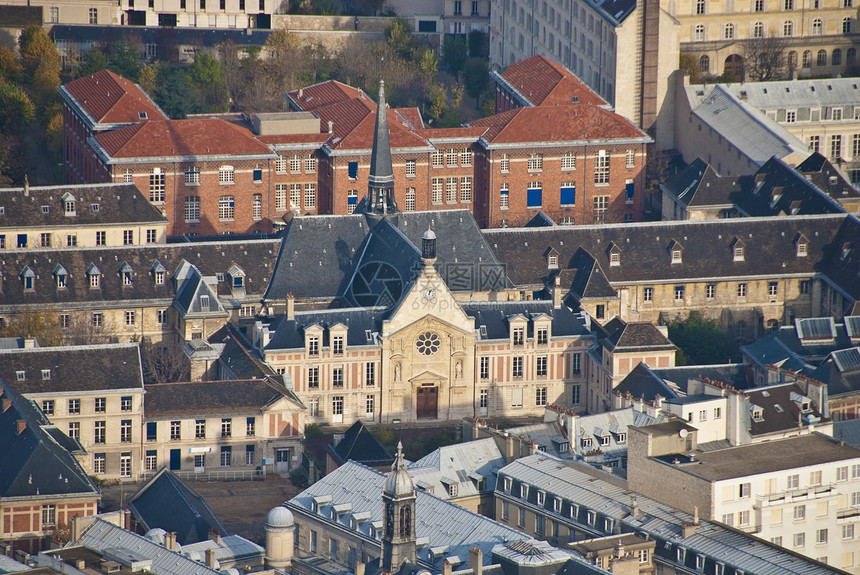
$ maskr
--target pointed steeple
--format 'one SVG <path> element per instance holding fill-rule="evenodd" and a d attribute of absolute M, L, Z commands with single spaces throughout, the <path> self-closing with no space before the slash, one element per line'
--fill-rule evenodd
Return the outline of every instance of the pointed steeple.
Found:
<path fill-rule="evenodd" d="M 376 119 L 370 168 L 368 195 L 370 211 L 385 214 L 395 211 L 396 207 L 393 197 L 394 176 L 393 172 L 389 139 L 389 132 L 387 120 L 387 109 L 384 90 L 384 81 L 380 80 Z"/>
<path fill-rule="evenodd" d="M 384 527 L 382 539 L 382 568 L 385 573 L 396 573 L 405 562 L 415 563 L 416 559 L 415 513 L 416 495 L 412 479 L 407 470 L 405 459 L 402 452 L 402 443 L 398 442 L 396 457 L 386 481 L 382 496 L 383 501 Z"/>

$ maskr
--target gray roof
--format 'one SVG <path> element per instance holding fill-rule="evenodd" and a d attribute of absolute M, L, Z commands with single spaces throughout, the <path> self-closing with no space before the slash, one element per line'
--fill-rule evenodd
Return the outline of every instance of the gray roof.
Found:
<path fill-rule="evenodd" d="M 767 118 L 763 113 L 737 98 L 722 85 L 715 85 L 707 95 L 701 86 L 688 86 L 686 90 L 692 113 L 728 141 L 760 167 L 772 157 L 783 158 L 793 154 L 808 155 L 807 147 L 793 135 L 775 122 Z"/>
<path fill-rule="evenodd" d="M 860 419 L 850 419 L 833 422 L 833 437 L 843 441 L 847 444 L 857 447 L 860 447 Z"/>
<path fill-rule="evenodd" d="M 560 521 L 571 523 L 571 504 L 578 506 L 575 521 L 577 529 L 589 536 L 609 535 L 603 528 L 605 518 L 611 519 L 624 532 L 637 532 L 657 541 L 655 552 L 662 562 L 677 565 L 677 547 L 686 549 L 684 570 L 694 571 L 697 553 L 705 557 L 705 573 L 713 573 L 717 561 L 725 564 L 725 573 L 732 573 L 734 569 L 758 575 L 833 573 L 838 571 L 807 558 L 739 531 L 706 521 L 701 521 L 694 534 L 684 538 L 682 534 L 683 524 L 693 522 L 692 515 L 627 490 L 619 480 L 608 481 L 585 471 L 575 464 L 562 462 L 545 454 L 540 453 L 514 461 L 501 470 L 496 493 L 498 497 L 511 498 L 503 489 L 502 477 L 510 477 L 513 481 L 512 493 L 519 494 L 519 483 L 531 485 L 526 503 L 517 497 L 519 506 L 537 507 L 536 496 L 538 490 L 546 490 L 545 512 L 558 515 Z M 562 499 L 561 510 L 553 512 L 554 496 Z M 635 516 L 631 514 L 631 503 L 635 497 L 639 511 Z M 596 514 L 593 524 L 588 524 L 586 514 L 590 511 Z"/>
<path fill-rule="evenodd" d="M 408 466 L 408 470 L 416 484 L 423 482 L 433 487 L 432 493 L 442 499 L 450 499 L 448 488 L 452 481 L 457 485 L 457 497 L 472 496 L 495 489 L 496 474 L 506 463 L 498 446 L 493 438 L 486 438 L 463 443 L 441 447 Z M 479 492 L 476 482 L 478 477 L 484 479 L 484 490 Z"/>
<path fill-rule="evenodd" d="M 685 168 L 661 184 L 661 188 L 672 196 L 683 205 L 692 207 L 722 205 L 731 204 L 729 197 L 730 193 L 736 189 L 738 178 L 720 177 L 713 168 L 701 158 L 697 158 Z"/>
<path fill-rule="evenodd" d="M 380 79 L 378 90 L 378 102 L 369 175 L 369 181 L 371 185 L 375 185 L 389 183 L 393 184 L 394 180 L 389 139 L 387 116 L 387 109 L 384 90 L 384 82 Z"/>
<path fill-rule="evenodd" d="M 154 575 L 221 575 L 219 571 L 212 569 L 201 563 L 191 559 L 154 542 L 147 538 L 97 518 L 81 535 L 80 540 L 73 542 L 102 554 L 106 552 L 130 554 L 152 560 L 147 570 Z"/>
<path fill-rule="evenodd" d="M 11 405 L 0 412 L 0 451 L 3 463 L 0 467 L 0 498 L 51 499 L 55 497 L 100 497 L 99 491 L 69 450 L 80 446 L 47 420 L 43 413 L 31 401 L 26 399 L 0 377 L 0 396 L 11 401 Z M 24 428 L 19 432 L 19 423 L 23 422 Z"/>
<path fill-rule="evenodd" d="M 763 110 L 786 108 L 835 106 L 844 105 L 854 107 L 860 98 L 860 83 L 857 78 L 827 78 L 823 79 L 795 79 L 788 81 L 747 82 L 739 83 L 719 84 L 720 88 L 756 108 Z M 695 88 L 702 89 L 702 85 Z"/>
<path fill-rule="evenodd" d="M 369 214 L 294 217 L 286 227 L 272 278 L 265 295 L 265 299 L 283 299 L 289 292 L 299 299 L 342 299 L 353 305 L 360 295 L 379 295 L 380 289 L 358 285 L 356 278 L 377 277 L 377 265 L 391 273 L 392 281 L 385 283 L 393 290 L 411 281 L 420 270 L 421 236 L 430 228 L 437 234 L 437 269 L 451 290 L 457 292 L 507 288 L 511 286 L 504 273 L 504 268 L 488 245 L 470 212 L 466 210 L 443 210 L 428 212 L 407 212 L 394 214 L 380 220 Z"/>
<path fill-rule="evenodd" d="M 109 344 L 0 350 L 0 376 L 14 383 L 19 392 L 26 395 L 129 390 L 143 392 L 143 380 L 139 344 L 135 343 Z M 18 378 L 17 373 L 24 371 L 24 380 Z"/>
<path fill-rule="evenodd" d="M 417 539 L 426 541 L 426 545 L 419 545 L 417 554 L 419 562 L 430 565 L 441 572 L 441 565 L 446 557 L 457 557 L 464 564 L 468 564 L 469 547 L 479 547 L 483 552 L 484 565 L 492 563 L 492 550 L 495 545 L 510 541 L 523 540 L 534 541 L 523 533 L 422 491 L 418 490 L 416 494 L 415 515 L 415 531 Z M 369 534 L 372 523 L 383 521 L 382 493 L 386 475 L 350 460 L 287 502 L 287 507 L 303 514 L 313 514 L 311 505 L 315 497 L 324 497 L 325 503 L 320 504 L 318 517 L 324 521 L 330 521 L 332 507 L 351 504 L 351 511 L 340 515 L 337 524 L 338 528 L 352 531 L 349 518 L 357 514 L 364 514 L 368 519 L 358 522 L 358 533 L 373 544 L 379 544 L 378 540 L 373 540 Z M 444 556 L 430 557 L 430 549 L 445 548 Z"/>

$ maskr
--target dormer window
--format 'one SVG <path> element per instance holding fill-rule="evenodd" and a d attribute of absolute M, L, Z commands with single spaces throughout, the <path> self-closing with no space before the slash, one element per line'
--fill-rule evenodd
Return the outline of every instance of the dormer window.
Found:
<path fill-rule="evenodd" d="M 29 291 L 34 290 L 35 274 L 29 266 L 25 266 L 21 272 L 20 276 L 22 280 L 23 286 L 25 291 Z"/>
<path fill-rule="evenodd" d="M 548 259 L 548 267 L 551 269 L 557 269 L 558 267 L 558 257 L 555 255 L 550 255 Z"/>
<path fill-rule="evenodd" d="M 64 216 L 76 216 L 76 200 L 74 196 L 69 193 L 65 193 L 62 198 L 64 209 Z"/>
<path fill-rule="evenodd" d="M 201 310 L 209 310 L 210 306 L 210 299 L 208 295 L 201 295 L 200 298 L 200 304 Z"/>
<path fill-rule="evenodd" d="M 513 345 L 520 346 L 524 345 L 524 337 L 525 331 L 524 327 L 515 327 L 512 331 Z"/>
<path fill-rule="evenodd" d="M 756 406 L 751 406 L 751 414 L 753 421 L 758 422 L 764 422 L 763 412 L 763 408 Z"/>
<path fill-rule="evenodd" d="M 619 266 L 620 264 L 620 253 L 616 251 L 613 251 L 610 255 L 610 266 Z"/>
<path fill-rule="evenodd" d="M 796 248 L 796 257 L 803 257 L 807 256 L 808 252 L 808 242 L 804 235 L 799 235 L 795 242 Z"/>
<path fill-rule="evenodd" d="M 527 499 L 528 495 L 529 486 L 526 484 L 521 484 L 520 489 L 520 497 L 523 499 Z"/>
<path fill-rule="evenodd" d="M 95 289 L 100 288 L 101 272 L 95 265 L 96 264 L 92 263 L 88 266 L 87 273 L 90 288 Z"/>
<path fill-rule="evenodd" d="M 165 272 L 163 271 L 159 271 L 155 272 L 155 283 L 160 285 L 164 284 L 165 276 Z"/>
<path fill-rule="evenodd" d="M 62 265 L 58 264 L 54 269 L 53 273 L 55 278 L 56 285 L 58 289 L 65 289 L 67 286 L 67 280 L 68 272 Z"/>
<path fill-rule="evenodd" d="M 315 356 L 319 355 L 319 338 L 315 336 L 307 337 L 307 347 L 308 355 Z"/>
<path fill-rule="evenodd" d="M 120 268 L 120 273 L 122 280 L 122 286 L 131 286 L 133 281 L 132 274 L 133 276 L 133 270 L 127 262 L 123 262 L 122 266 Z"/>
<path fill-rule="evenodd" d="M 151 268 L 151 272 L 155 281 L 156 285 L 163 285 L 165 281 L 166 275 L 166 270 L 160 262 L 156 261 Z"/>
<path fill-rule="evenodd" d="M 671 263 L 674 264 L 682 263 L 682 246 L 678 243 L 673 241 L 670 246 L 671 259 Z"/>
<path fill-rule="evenodd" d="M 626 433 L 618 433 L 617 436 L 617 440 L 616 438 L 617 443 L 625 443 L 626 441 Z"/>
<path fill-rule="evenodd" d="M 744 245 L 741 240 L 736 238 L 731 245 L 732 249 L 733 261 L 744 261 Z"/>

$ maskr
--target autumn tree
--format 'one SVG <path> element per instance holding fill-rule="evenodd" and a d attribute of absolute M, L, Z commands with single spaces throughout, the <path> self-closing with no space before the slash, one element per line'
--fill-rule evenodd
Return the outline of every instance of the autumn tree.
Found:
<path fill-rule="evenodd" d="M 145 343 L 141 345 L 141 357 L 144 373 L 144 378 L 147 383 L 171 383 L 185 381 L 189 381 L 191 376 L 191 365 L 189 357 L 184 350 L 184 346 L 180 343 L 158 342 L 160 343 Z"/>
<path fill-rule="evenodd" d="M 269 36 L 264 46 L 265 55 L 263 69 L 272 82 L 273 88 L 278 92 L 277 97 L 281 94 L 298 88 L 298 79 L 305 70 L 306 64 L 301 56 L 302 52 L 302 42 L 296 34 L 284 29 L 280 29 L 272 32 Z"/>
<path fill-rule="evenodd" d="M 788 45 L 786 39 L 776 36 L 750 37 L 744 44 L 744 70 L 748 81 L 764 81 L 784 79 L 786 70 L 785 61 L 786 49 Z"/>
<path fill-rule="evenodd" d="M 18 60 L 18 56 L 13 50 L 6 46 L 0 46 L 0 82 L 21 83 L 23 68 Z"/>
<path fill-rule="evenodd" d="M 207 111 L 212 112 L 220 112 L 227 111 L 228 103 L 228 95 L 221 71 L 220 63 L 212 56 L 204 52 L 198 51 L 195 55 L 193 65 L 186 71 L 189 84 L 197 90 L 202 100 L 206 103 Z"/>
<path fill-rule="evenodd" d="M 63 335 L 58 320 L 57 314 L 51 309 L 34 310 L 29 308 L 14 316 L 11 320 L 0 332 L 3 337 L 35 338 L 42 347 L 62 345 Z"/>
<path fill-rule="evenodd" d="M 49 102 L 57 98 L 57 89 L 60 84 L 60 73 L 62 69 L 62 62 L 58 51 L 44 29 L 38 26 L 31 26 L 26 28 L 19 38 L 19 51 L 25 79 L 31 90 L 30 97 L 40 103 Z"/>

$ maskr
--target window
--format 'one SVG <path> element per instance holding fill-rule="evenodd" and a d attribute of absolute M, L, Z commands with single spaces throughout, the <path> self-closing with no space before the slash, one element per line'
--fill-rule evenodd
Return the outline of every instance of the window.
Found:
<path fill-rule="evenodd" d="M 97 413 L 106 413 L 106 398 L 95 398 L 94 407 L 94 411 Z"/>
<path fill-rule="evenodd" d="M 41 233 L 40 236 L 40 247 L 50 247 L 51 245 L 51 234 L 49 233 Z"/>
<path fill-rule="evenodd" d="M 219 184 L 226 185 L 233 184 L 235 180 L 234 177 L 234 170 L 233 166 L 221 166 L 219 169 Z"/>
<path fill-rule="evenodd" d="M 799 283 L 799 292 L 802 294 L 808 294 L 809 292 L 809 280 L 800 280 Z"/>
<path fill-rule="evenodd" d="M 126 311 L 125 314 L 125 322 L 126 326 L 134 326 L 136 322 L 136 312 L 134 311 Z"/>
<path fill-rule="evenodd" d="M 480 379 L 489 379 L 489 357 L 481 357 L 479 361 L 479 373 Z"/>
<path fill-rule="evenodd" d="M 226 195 L 219 198 L 219 221 L 232 221 L 234 218 L 235 209 L 234 204 L 234 196 L 230 195 Z M 199 210 L 198 212 L 198 219 L 199 217 Z"/>
<path fill-rule="evenodd" d="M 705 41 L 705 26 L 700 24 L 695 26 L 694 33 L 694 41 Z"/>
<path fill-rule="evenodd" d="M 819 469 L 819 471 L 814 471 L 810 472 L 810 485 L 822 485 L 822 473 Z"/>
<path fill-rule="evenodd" d="M 275 165 L 275 169 L 276 173 L 280 174 L 287 173 L 287 168 L 288 162 L 287 158 L 283 156 L 279 156 L 276 160 Z"/>
<path fill-rule="evenodd" d="M 150 170 L 149 187 L 149 198 L 152 203 L 161 203 L 165 201 L 165 172 L 160 168 L 154 168 Z"/>
<path fill-rule="evenodd" d="M 105 246 L 106 244 L 106 232 L 104 231 L 97 231 L 96 234 L 96 246 Z"/>
<path fill-rule="evenodd" d="M 96 8 L 89 8 L 89 24 L 92 25 L 97 25 L 98 23 L 98 9 Z"/>
<path fill-rule="evenodd" d="M 479 406 L 482 408 L 487 408 L 488 406 L 488 390 L 486 389 L 482 389 L 481 391 L 480 389 L 479 402 Z"/>
<path fill-rule="evenodd" d="M 415 188 L 411 187 L 406 189 L 404 208 L 404 211 L 415 211 L 416 207 L 416 192 Z M 470 180 L 469 184 L 471 187 L 471 178 L 468 179 Z M 349 208 L 348 207 L 348 214 L 353 212 L 349 212 Z M 471 195 L 471 188 L 469 192 Z M 352 209 L 354 210 L 354 206 Z"/>
<path fill-rule="evenodd" d="M 626 165 L 627 169 L 635 167 L 635 150 L 629 149 L 626 153 Z"/>
<path fill-rule="evenodd" d="M 375 363 L 365 363 L 365 385 L 368 387 L 375 387 Z"/>
<path fill-rule="evenodd" d="M 334 336 L 332 339 L 332 353 L 336 355 L 343 355 L 343 344 L 344 340 L 343 336 Z"/>
<path fill-rule="evenodd" d="M 594 183 L 600 185 L 609 185 L 609 156 L 606 152 L 606 150 L 600 150 L 595 157 L 595 162 Z"/>
<path fill-rule="evenodd" d="M 561 169 L 564 171 L 571 171 L 576 169 L 576 156 L 573 152 L 569 152 L 563 154 L 561 158 Z"/>
<path fill-rule="evenodd" d="M 724 39 L 733 39 L 734 37 L 734 24 L 729 23 L 731 24 L 726 24 L 724 27 Z"/>
<path fill-rule="evenodd" d="M 811 31 L 812 35 L 822 35 L 822 21 L 819 17 L 812 20 L 811 27 Z"/>
<path fill-rule="evenodd" d="M 230 466 L 232 461 L 232 450 L 231 446 L 221 446 L 220 453 L 220 466 Z"/>
<path fill-rule="evenodd" d="M 132 411 L 132 396 L 123 396 L 120 401 L 121 411 L 124 412 L 128 412 Z"/>
<path fill-rule="evenodd" d="M 457 167 L 458 157 L 458 151 L 452 148 L 447 150 L 445 154 L 445 162 L 447 167 Z"/>
<path fill-rule="evenodd" d="M 538 356 L 536 359 L 536 375 L 539 377 L 544 377 L 548 374 L 547 366 L 548 360 L 547 356 Z M 545 394 L 546 388 L 542 388 L 544 389 L 544 396 Z M 542 403 L 538 405 L 543 405 Z"/>
<path fill-rule="evenodd" d="M 542 204 L 542 186 L 541 182 L 529 182 L 527 189 L 527 208 L 540 208 Z"/>
<path fill-rule="evenodd" d="M 197 196 L 187 196 L 184 201 L 184 214 L 186 223 L 195 223 L 200 221 L 200 198 Z"/>
<path fill-rule="evenodd" d="M 353 214 L 357 206 L 358 200 L 358 194 L 357 190 L 348 190 L 347 195 L 347 214 Z M 408 202 L 409 189 L 413 190 L 413 204 L 414 202 L 414 188 L 408 188 L 407 191 L 407 205 Z"/>
<path fill-rule="evenodd" d="M 500 160 L 500 172 L 505 174 L 510 172 L 510 154 L 502 154 Z"/>
<path fill-rule="evenodd" d="M 147 450 L 145 454 L 145 471 L 153 471 L 157 470 L 157 450 Z"/>
<path fill-rule="evenodd" d="M 810 136 L 809 140 L 808 151 L 811 152 L 819 152 L 820 146 L 820 136 Z"/>
<path fill-rule="evenodd" d="M 643 288 L 643 301 L 649 303 L 653 301 L 653 288 L 649 287 L 645 287 L 647 288 Z"/>
<path fill-rule="evenodd" d="M 431 184 L 431 200 L 433 204 L 440 204 L 442 201 L 443 188 L 444 182 L 444 178 L 433 178 Z"/>
<path fill-rule="evenodd" d="M 793 36 L 793 21 L 788 20 L 784 22 L 783 27 L 783 36 L 785 37 L 789 37 Z"/>
<path fill-rule="evenodd" d="M 538 345 L 543 345 L 547 344 L 548 340 L 548 328 L 540 328 L 536 330 L 536 339 Z"/>
<path fill-rule="evenodd" d="M 254 220 L 260 220 L 262 217 L 262 194 L 254 194 L 252 200 L 252 216 Z"/>
<path fill-rule="evenodd" d="M 96 421 L 94 424 L 94 443 L 99 444 L 104 444 L 106 441 L 106 421 Z"/>
<path fill-rule="evenodd" d="M 684 300 L 684 293 L 685 289 L 684 286 L 675 286 L 674 293 L 674 299 L 676 303 L 682 303 Z"/>
<path fill-rule="evenodd" d="M 317 167 L 317 160 L 314 156 L 309 156 L 305 158 L 304 163 L 305 173 L 316 173 Z"/>
<path fill-rule="evenodd" d="M 832 121 L 841 121 L 843 114 L 843 108 L 832 108 Z M 833 65 L 838 65 L 839 61 L 841 58 L 841 51 L 837 49 L 832 52 L 832 61 Z"/>
<path fill-rule="evenodd" d="M 70 438 L 76 440 L 80 440 L 80 422 L 69 422 L 69 432 L 68 434 Z"/>
<path fill-rule="evenodd" d="M 842 539 L 845 540 L 854 538 L 854 524 L 844 524 L 842 527 Z"/>
<path fill-rule="evenodd" d="M 316 183 L 309 183 L 304 185 L 304 205 L 305 209 L 316 209 Z"/>
<path fill-rule="evenodd" d="M 301 210 L 301 204 L 302 188 L 301 184 L 290 184 L 290 209 L 297 210 Z"/>
<path fill-rule="evenodd" d="M 69 399 L 68 402 L 68 414 L 80 414 L 80 399 Z"/>
<path fill-rule="evenodd" d="M 745 283 L 738 283 L 737 286 L 737 295 L 741 298 L 746 297 L 747 293 L 747 284 Z"/>
<path fill-rule="evenodd" d="M 221 438 L 227 438 L 232 436 L 232 418 L 222 418 L 221 423 Z"/>
<path fill-rule="evenodd" d="M 146 441 L 155 441 L 158 439 L 157 430 L 158 425 L 157 422 L 147 422 L 146 427 Z"/>
<path fill-rule="evenodd" d="M 343 367 L 334 367 L 332 373 L 332 387 L 339 388 L 343 387 L 344 383 L 344 376 Z"/>
<path fill-rule="evenodd" d="M 835 160 L 841 159 L 841 150 L 842 136 L 838 134 L 831 136 L 830 153 L 830 157 Z"/>
<path fill-rule="evenodd" d="M 466 176 L 460 178 L 460 201 L 465 203 L 466 202 L 472 202 L 472 176 Z"/>
<path fill-rule="evenodd" d="M 796 521 L 800 521 L 805 520 L 806 512 L 806 505 L 798 505 L 793 507 L 793 519 Z"/>
<path fill-rule="evenodd" d="M 95 453 L 93 457 L 93 469 L 95 474 L 105 473 L 106 461 L 106 454 L 102 453 Z"/>
<path fill-rule="evenodd" d="M 607 212 L 608 210 L 609 196 L 594 196 L 593 201 L 593 215 L 594 223 L 601 223 L 605 221 Z"/>
<path fill-rule="evenodd" d="M 120 427 L 120 442 L 132 442 L 132 424 L 131 420 L 122 420 Z"/>
<path fill-rule="evenodd" d="M 56 506 L 52 504 L 42 505 L 42 523 L 43 527 L 48 526 L 54 525 L 56 521 Z"/>
<path fill-rule="evenodd" d="M 446 178 L 446 190 L 445 188 L 446 196 L 446 203 L 455 203 L 457 200 L 457 177 Z"/>
<path fill-rule="evenodd" d="M 523 357 L 519 356 L 512 358 L 512 377 L 517 378 L 523 378 Z"/>
<path fill-rule="evenodd" d="M 845 17 L 842 21 L 842 33 L 845 34 L 850 34 L 851 32 L 851 21 L 850 17 Z"/>
<path fill-rule="evenodd" d="M 406 176 L 411 178 L 416 176 L 416 160 L 410 159 L 411 160 L 406 160 L 405 165 L 405 172 Z"/>
<path fill-rule="evenodd" d="M 816 531 L 816 544 L 827 544 L 828 540 L 828 528 L 823 528 Z"/>
<path fill-rule="evenodd" d="M 749 525 L 750 519 L 750 514 L 749 510 L 746 510 L 738 512 L 738 526 L 745 526 Z"/>
<path fill-rule="evenodd" d="M 750 497 L 750 483 L 741 483 L 738 487 L 738 497 L 742 499 Z"/>
<path fill-rule="evenodd" d="M 170 421 L 170 440 L 181 440 L 180 421 Z"/>
<path fill-rule="evenodd" d="M 351 181 L 357 179 L 358 171 L 358 162 L 348 162 L 348 177 Z M 292 159 L 290 163 L 291 168 L 291 172 L 293 172 L 293 164 Z"/>
<path fill-rule="evenodd" d="M 507 210 L 509 207 L 509 184 L 501 184 L 500 193 L 499 206 L 501 210 Z"/>
<path fill-rule="evenodd" d="M 203 419 L 199 419 L 195 421 L 195 439 L 205 439 L 206 435 L 206 421 Z"/>
<path fill-rule="evenodd" d="M 123 230 L 123 245 L 134 245 L 134 230 Z"/>
<path fill-rule="evenodd" d="M 794 0 L 783 0 L 784 8 L 786 10 L 793 10 L 794 8 Z"/>
<path fill-rule="evenodd" d="M 542 171 L 543 154 L 531 154 L 528 160 L 528 172 L 538 172 Z"/>
<path fill-rule="evenodd" d="M 245 454 L 246 452 L 245 465 L 254 465 L 255 457 L 255 446 L 252 444 L 246 445 L 246 449 Z M 294 543 L 298 546 L 298 541 Z"/>
<path fill-rule="evenodd" d="M 50 10 L 50 18 L 49 22 L 52 23 L 59 23 L 59 8 L 57 7 L 51 7 Z"/>
<path fill-rule="evenodd" d="M 785 122 L 788 123 L 795 123 L 796 119 L 796 111 L 792 110 L 788 110 L 790 111 L 786 111 Z"/>
<path fill-rule="evenodd" d="M 308 369 L 308 388 L 319 388 L 319 367 L 312 367 Z"/>
<path fill-rule="evenodd" d="M 42 403 L 42 410 L 45 415 L 54 415 L 55 404 L 54 400 L 43 400 Z"/>
<path fill-rule="evenodd" d="M 755 22 L 753 26 L 753 38 L 762 38 L 764 35 L 764 27 L 762 22 Z"/>
<path fill-rule="evenodd" d="M 571 355 L 572 367 L 572 374 L 581 374 L 581 353 L 575 353 Z"/>
<path fill-rule="evenodd" d="M 431 157 L 431 161 L 432 167 L 443 167 L 444 155 L 442 151 L 436 148 L 432 153 Z"/>
<path fill-rule="evenodd" d="M 827 62 L 827 52 L 824 50 L 819 50 L 817 54 L 816 61 L 816 65 L 819 66 L 826 66 Z"/>
<path fill-rule="evenodd" d="M 696 0 L 696 15 L 704 15 L 706 12 L 706 1 L 704 0 Z"/>
<path fill-rule="evenodd" d="M 332 396 L 332 415 L 343 415 L 344 405 L 344 400 L 343 396 Z"/>

